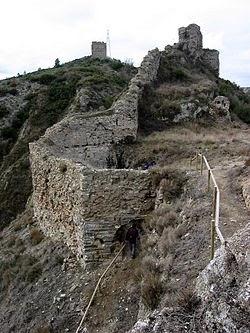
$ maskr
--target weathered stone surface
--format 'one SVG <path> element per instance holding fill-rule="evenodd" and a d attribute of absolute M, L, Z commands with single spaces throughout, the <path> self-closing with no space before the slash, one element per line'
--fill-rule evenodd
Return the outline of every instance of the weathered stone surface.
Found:
<path fill-rule="evenodd" d="M 112 165 L 116 167 L 117 161 L 115 146 L 127 140 L 136 140 L 138 125 L 138 101 L 144 86 L 154 81 L 157 75 L 160 57 L 160 50 L 156 49 L 149 52 L 128 88 L 109 110 L 102 112 L 91 113 L 91 115 L 75 115 L 67 118 L 48 129 L 43 137 L 37 142 L 30 144 L 30 156 L 34 191 L 33 196 L 35 218 L 39 221 L 44 233 L 57 240 L 63 240 L 79 258 L 83 265 L 96 263 L 103 260 L 109 256 L 109 248 L 115 233 L 124 215 L 137 215 L 145 212 L 151 208 L 154 200 L 154 191 L 151 174 L 147 171 L 124 169 L 106 169 Z"/>
<path fill-rule="evenodd" d="M 211 107 L 213 111 L 214 111 L 216 115 L 225 117 L 230 120 L 231 119 L 230 116 L 229 107 L 230 109 L 230 102 L 228 98 L 224 96 L 217 96 L 213 101 Z"/>
<path fill-rule="evenodd" d="M 221 117 L 227 120 L 231 120 L 229 108 L 230 108 L 230 102 L 228 98 L 224 96 L 217 96 L 214 100 L 206 105 L 200 105 L 199 100 L 191 102 L 183 103 L 180 105 L 181 109 L 180 113 L 176 115 L 173 121 L 177 123 L 181 121 L 185 121 L 194 120 L 199 118 L 204 120 L 210 118 L 210 120 L 215 120 Z"/>
<path fill-rule="evenodd" d="M 243 183 L 242 189 L 242 193 L 246 204 L 247 208 L 250 209 L 250 180 L 248 179 L 246 179 Z"/>
<path fill-rule="evenodd" d="M 227 245 L 217 250 L 215 257 L 200 275 L 197 282 L 196 291 L 202 302 L 203 311 L 202 316 L 204 331 L 211 332 L 249 332 L 249 327 L 247 319 L 249 316 L 249 306 L 250 292 L 249 287 L 250 259 L 249 255 L 250 235 L 250 223 L 244 229 L 239 231 L 229 240 Z"/>
<path fill-rule="evenodd" d="M 215 50 L 207 49 L 203 49 L 203 52 L 201 58 L 203 63 L 211 69 L 212 69 L 217 76 L 219 76 L 219 51 Z"/>
<path fill-rule="evenodd" d="M 194 60 L 196 62 L 197 60 L 212 69 L 214 73 L 218 76 L 219 74 L 219 52 L 216 50 L 207 49 L 203 49 L 203 41 L 202 43 L 203 38 L 199 26 L 195 24 L 191 24 L 187 27 L 183 27 L 179 29 L 179 42 L 174 46 L 188 53 Z"/>
<path fill-rule="evenodd" d="M 202 35 L 199 26 L 195 24 L 191 24 L 187 27 L 183 27 L 179 28 L 179 45 L 182 47 L 183 51 L 187 51 L 191 53 L 192 54 L 199 50 L 201 50 L 203 46 L 202 39 Z"/>
<path fill-rule="evenodd" d="M 69 160 L 47 155 L 46 151 L 37 151 L 34 146 L 31 150 L 31 160 L 39 164 L 39 169 L 32 163 L 33 184 L 35 190 L 33 195 L 34 207 L 34 216 L 39 222 L 44 233 L 55 239 L 64 241 L 83 263 L 97 262 L 106 258 L 110 255 L 110 246 L 116 230 L 120 223 L 121 217 L 125 215 L 136 215 L 144 213 L 152 207 L 154 196 L 154 192 L 151 180 L 151 174 L 147 171 L 131 170 L 99 169 L 93 170 L 77 164 Z"/>
<path fill-rule="evenodd" d="M 7 126 L 11 126 L 12 122 L 16 115 L 17 114 L 24 108 L 27 103 L 27 96 L 31 94 L 36 92 L 40 87 L 40 85 L 36 83 L 30 83 L 16 79 L 17 80 L 12 80 L 14 85 L 12 89 L 16 90 L 16 93 L 14 94 L 7 93 L 6 95 L 2 96 L 0 94 L 0 108 L 5 108 L 6 110 L 6 114 L 1 116 L 0 121 L 0 130 L 5 127 Z M 3 83 L 1 87 L 4 86 Z"/>
<path fill-rule="evenodd" d="M 103 59 L 107 57 L 107 49 L 106 44 L 105 42 L 93 41 L 92 44 L 91 48 L 92 52 L 92 57 L 97 58 Z"/>

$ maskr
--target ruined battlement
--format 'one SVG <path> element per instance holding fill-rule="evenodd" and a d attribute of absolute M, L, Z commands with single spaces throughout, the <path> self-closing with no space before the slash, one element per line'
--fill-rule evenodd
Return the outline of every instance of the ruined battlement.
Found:
<path fill-rule="evenodd" d="M 198 60 L 203 63 L 208 67 L 213 70 L 216 75 L 219 75 L 219 53 L 217 50 L 209 49 L 203 49 L 203 37 L 199 26 L 195 24 L 191 24 L 186 27 L 179 28 L 179 41 L 177 47 L 187 53 L 196 61 Z"/>
<path fill-rule="evenodd" d="M 149 52 L 142 62 L 137 74 L 131 81 L 128 88 L 112 106 L 109 110 L 83 115 L 76 115 L 66 118 L 48 129 L 43 137 L 30 145 L 30 155 L 33 185 L 34 215 L 45 234 L 56 240 L 64 241 L 76 255 L 83 266 L 95 264 L 110 256 L 110 245 L 123 216 L 136 216 L 144 213 L 153 207 L 155 193 L 151 173 L 147 171 L 128 169 L 117 169 L 118 164 L 116 146 L 125 141 L 136 139 L 138 128 L 138 102 L 144 86 L 151 83 L 156 79 L 160 60 L 160 51 L 156 49 Z"/>
<path fill-rule="evenodd" d="M 34 215 L 45 234 L 56 240 L 64 241 L 76 255 L 84 266 L 100 262 L 109 257 L 110 253 L 110 246 L 115 234 L 124 216 L 137 216 L 146 212 L 154 206 L 155 192 L 151 172 L 147 171 L 128 169 L 122 169 L 120 146 L 125 142 L 132 142 L 136 140 L 138 129 L 138 105 L 145 86 L 152 84 L 157 79 L 161 53 L 158 49 L 154 49 L 145 56 L 136 75 L 131 81 L 127 89 L 113 104 L 108 110 L 75 114 L 67 117 L 47 130 L 43 137 L 30 145 L 30 155 L 33 185 Z M 170 49 L 175 53 L 177 48 L 187 53 L 194 62 L 198 60 L 207 63 L 217 74 L 219 69 L 218 52 L 214 50 L 206 50 L 202 48 L 202 36 L 198 25 L 191 25 L 179 30 L 179 43 Z"/>
<path fill-rule="evenodd" d="M 188 51 L 191 53 L 197 52 L 197 51 L 202 49 L 203 47 L 203 37 L 199 26 L 195 24 L 191 24 L 187 27 L 183 27 L 179 28 L 178 33 L 179 31 L 179 44 L 183 46 L 182 47 L 184 51 Z"/>

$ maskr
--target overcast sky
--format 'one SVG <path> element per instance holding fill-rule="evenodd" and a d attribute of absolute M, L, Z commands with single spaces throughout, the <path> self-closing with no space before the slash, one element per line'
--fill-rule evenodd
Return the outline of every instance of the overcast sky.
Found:
<path fill-rule="evenodd" d="M 120 59 L 132 58 L 135 65 L 139 65 L 144 55 L 151 49 L 157 47 L 162 49 L 167 45 L 178 41 L 178 28 L 193 23 L 200 25 L 203 36 L 204 47 L 218 49 L 220 53 L 220 76 L 231 80 L 242 86 L 250 86 L 250 0 L 125 0 L 0 0 L 0 79 L 16 74 L 53 66 L 56 58 L 60 59 L 61 63 L 85 56 L 90 54 L 91 40 L 106 41 L 107 28 L 110 32 L 112 57 Z"/>

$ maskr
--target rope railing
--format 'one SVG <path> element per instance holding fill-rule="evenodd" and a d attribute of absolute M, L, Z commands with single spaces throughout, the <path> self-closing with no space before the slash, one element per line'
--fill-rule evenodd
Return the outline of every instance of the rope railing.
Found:
<path fill-rule="evenodd" d="M 212 259 L 214 258 L 215 246 L 215 232 L 219 238 L 222 245 L 226 244 L 225 240 L 221 232 L 219 227 L 220 217 L 220 191 L 216 181 L 212 170 L 206 158 L 203 154 L 199 153 L 196 153 L 195 157 L 191 158 L 190 163 L 190 167 L 192 166 L 192 162 L 195 161 L 196 163 L 196 168 L 197 172 L 200 168 L 200 173 L 203 174 L 204 168 L 204 164 L 205 164 L 207 171 L 207 190 L 210 191 L 211 187 L 211 181 L 213 185 L 213 200 L 212 209 L 211 232 L 211 253 L 210 258 Z"/>
<path fill-rule="evenodd" d="M 106 274 L 115 262 L 125 247 L 126 246 L 124 243 L 123 245 L 112 260 L 108 266 L 102 274 L 98 281 L 90 299 L 90 300 L 87 306 L 79 324 L 79 325 L 76 330 L 76 333 L 79 333 L 83 323 L 86 318 L 87 314 L 92 303 L 99 287 L 102 280 Z"/>

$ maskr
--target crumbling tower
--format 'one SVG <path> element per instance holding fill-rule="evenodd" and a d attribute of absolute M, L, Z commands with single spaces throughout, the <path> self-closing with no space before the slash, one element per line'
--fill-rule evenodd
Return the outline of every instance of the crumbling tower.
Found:
<path fill-rule="evenodd" d="M 197 24 L 191 24 L 186 27 L 179 28 L 179 41 L 177 47 L 184 51 L 188 53 L 195 62 L 198 60 L 209 67 L 218 77 L 219 73 L 219 53 L 217 50 L 209 49 L 203 49 L 203 37 L 200 28 Z"/>
<path fill-rule="evenodd" d="M 102 42 L 94 41 L 93 40 L 91 49 L 92 51 L 92 57 L 97 58 L 98 58 L 102 59 L 107 58 L 107 47 L 105 42 Z"/>
<path fill-rule="evenodd" d="M 179 44 L 182 45 L 184 51 L 188 51 L 191 53 L 197 52 L 197 51 L 202 49 L 203 45 L 202 38 L 202 34 L 198 25 L 195 24 L 191 24 L 187 27 L 183 27 L 179 28 Z"/>

